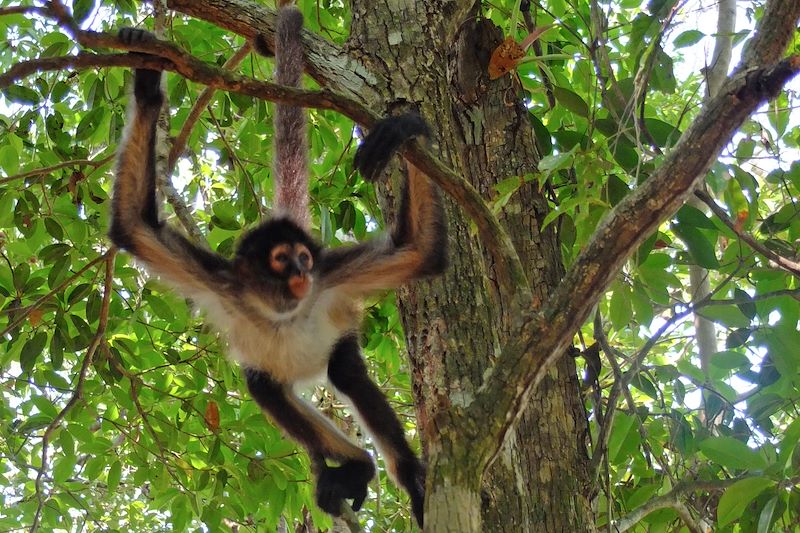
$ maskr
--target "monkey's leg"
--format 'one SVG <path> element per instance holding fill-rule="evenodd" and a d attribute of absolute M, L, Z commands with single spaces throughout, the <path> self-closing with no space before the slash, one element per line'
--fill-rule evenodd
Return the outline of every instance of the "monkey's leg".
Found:
<path fill-rule="evenodd" d="M 375 469 L 371 458 L 366 451 L 355 445 L 315 408 L 294 395 L 286 386 L 274 380 L 268 373 L 252 369 L 245 369 L 246 382 L 252 396 L 272 420 L 303 445 L 308 451 L 313 463 L 317 477 L 316 498 L 318 506 L 329 514 L 340 515 L 342 500 L 353 499 L 352 510 L 359 510 L 367 494 L 367 485 L 374 475 Z M 333 467 L 326 464 L 326 457 L 341 462 L 340 466 Z"/>
<path fill-rule="evenodd" d="M 391 475 L 408 493 L 411 500 L 413 513 L 421 528 L 423 521 L 425 468 L 407 443 L 402 425 L 383 394 L 369 377 L 355 336 L 348 336 L 339 341 L 334 349 L 328 368 L 328 376 L 335 388 L 350 399 L 362 420 L 375 440 Z"/>

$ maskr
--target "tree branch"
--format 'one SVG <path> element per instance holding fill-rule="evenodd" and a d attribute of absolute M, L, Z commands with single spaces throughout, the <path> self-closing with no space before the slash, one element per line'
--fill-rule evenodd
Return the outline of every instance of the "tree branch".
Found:
<path fill-rule="evenodd" d="M 800 3 L 771 1 L 767 5 L 753 41 L 770 50 L 751 51 L 750 56 L 766 62 L 760 65 L 749 62 L 739 67 L 726 82 L 718 95 L 708 100 L 707 104 L 654 173 L 639 187 L 622 200 L 601 222 L 590 241 L 577 258 L 540 313 L 530 312 L 520 318 L 512 341 L 503 348 L 495 366 L 471 404 L 462 415 L 454 414 L 454 422 L 459 425 L 458 437 L 463 446 L 468 446 L 480 473 L 493 461 L 522 407 L 531 389 L 536 386 L 552 363 L 561 356 L 597 301 L 641 242 L 679 208 L 716 159 L 733 134 L 758 106 L 778 94 L 784 84 L 800 70 L 800 55 L 778 61 L 791 36 L 800 13 Z M 763 33 L 768 33 L 778 42 L 757 38 Z"/>
<path fill-rule="evenodd" d="M 176 137 L 170 150 L 168 167 L 171 173 L 178 159 L 185 149 L 190 133 L 214 95 L 215 89 L 210 87 L 206 87 L 196 100 L 189 113 L 177 137 Z M 228 59 L 222 67 L 224 69 L 231 70 L 237 67 L 249 54 L 252 48 L 249 43 L 243 46 L 232 56 Z"/>
<path fill-rule="evenodd" d="M 302 31 L 302 41 L 305 52 L 305 65 L 307 73 L 323 86 L 331 87 L 350 98 L 373 105 L 384 100 L 375 87 L 385 84 L 385 80 L 380 79 L 347 51 L 331 43 L 322 37 L 307 30 Z M 206 21 L 251 40 L 258 35 L 262 36 L 268 46 L 274 50 L 275 18 L 275 11 L 261 4 L 246 0 L 167 0 L 169 8 L 190 16 Z"/>
<path fill-rule="evenodd" d="M 678 483 L 674 488 L 667 493 L 653 498 L 617 521 L 613 531 L 621 533 L 632 528 L 646 516 L 654 511 L 665 508 L 672 507 L 683 517 L 680 510 L 675 506 L 684 506 L 679 498 L 687 494 L 700 491 L 711 492 L 722 491 L 740 480 L 758 476 L 743 476 L 739 477 L 721 480 L 695 480 Z M 690 527 L 689 522 L 686 527 Z"/>
<path fill-rule="evenodd" d="M 63 168 L 74 166 L 90 166 L 97 168 L 104 165 L 112 160 L 115 156 L 115 153 L 98 160 L 73 160 L 67 161 L 50 166 L 32 170 L 9 176 L 0 179 L 0 185 L 4 185 L 14 181 L 23 180 L 32 177 L 50 173 Z"/>
<path fill-rule="evenodd" d="M 109 255 L 116 253 L 116 248 L 111 248 L 110 250 L 92 260 L 79 270 L 73 275 L 66 279 L 60 284 L 44 295 L 39 298 L 22 312 L 17 315 L 0 334 L 0 338 L 5 337 L 8 333 L 12 331 L 24 321 L 25 321 L 32 311 L 40 307 L 52 297 L 57 294 L 61 293 L 66 287 L 79 278 L 87 271 L 95 265 L 107 259 Z"/>
<path fill-rule="evenodd" d="M 0 76 L 0 89 L 12 84 L 33 73 L 44 70 L 62 70 L 66 68 L 84 68 L 102 66 L 124 66 L 177 72 L 185 78 L 214 88 L 286 104 L 336 111 L 369 128 L 381 117 L 355 99 L 327 90 L 314 91 L 284 86 L 265 81 L 258 81 L 203 62 L 187 53 L 172 43 L 158 40 L 129 46 L 110 34 L 76 30 L 76 39 L 84 46 L 119 48 L 153 55 L 145 56 L 125 54 L 94 54 L 83 52 L 73 56 L 32 60 L 19 63 Z M 501 289 L 510 302 L 528 302 L 530 293 L 527 278 L 510 237 L 476 189 L 417 142 L 413 142 L 406 150 L 405 156 L 455 200 L 475 223 L 483 242 L 495 261 Z"/>
<path fill-rule="evenodd" d="M 765 246 L 757 240 L 750 234 L 736 227 L 736 224 L 732 221 L 723 208 L 720 207 L 709 194 L 702 190 L 698 190 L 693 194 L 709 207 L 710 210 L 730 229 L 741 239 L 753 249 L 784 270 L 800 278 L 800 263 L 791 260 L 776 253 Z"/>
<path fill-rule="evenodd" d="M 38 502 L 30 530 L 31 533 L 35 532 L 39 527 L 42 511 L 46 500 L 42 491 L 43 478 L 48 468 L 48 451 L 51 435 L 61 423 L 69 412 L 75 407 L 82 398 L 86 377 L 94 359 L 94 354 L 104 338 L 108 320 L 110 298 L 113 290 L 113 283 L 114 261 L 117 249 L 113 248 L 102 257 L 106 263 L 103 294 L 97 330 L 90 344 L 87 348 L 79 370 L 77 383 L 70 399 L 47 427 L 42 437 L 41 465 L 35 481 L 35 491 Z"/>

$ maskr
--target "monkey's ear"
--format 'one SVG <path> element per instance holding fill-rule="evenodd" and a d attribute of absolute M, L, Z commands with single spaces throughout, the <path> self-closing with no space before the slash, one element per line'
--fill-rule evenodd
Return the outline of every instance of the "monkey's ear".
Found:
<path fill-rule="evenodd" d="M 354 160 L 354 165 L 361 173 L 365 179 L 372 181 L 378 177 L 385 167 L 393 153 L 400 149 L 404 143 L 417 136 L 430 136 L 430 128 L 421 116 L 415 113 L 407 113 L 399 116 L 385 118 L 376 123 L 358 148 Z"/>

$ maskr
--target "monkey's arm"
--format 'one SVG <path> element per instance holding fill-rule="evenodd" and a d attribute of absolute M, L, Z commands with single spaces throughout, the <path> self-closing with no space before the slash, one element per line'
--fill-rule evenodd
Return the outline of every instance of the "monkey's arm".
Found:
<path fill-rule="evenodd" d="M 356 296 L 383 289 L 391 289 L 409 281 L 442 273 L 447 266 L 447 232 L 442 200 L 438 190 L 422 172 L 407 162 L 407 178 L 401 194 L 399 209 L 390 239 L 370 241 L 359 245 L 328 250 L 322 260 L 322 281 L 325 287 L 334 286 Z M 427 126 L 417 114 L 386 118 L 376 125 L 359 148 L 355 162 L 366 179 L 374 179 L 384 167 L 393 153 L 407 140 L 417 135 L 427 135 Z"/>
<path fill-rule="evenodd" d="M 188 296 L 196 296 L 198 291 L 213 291 L 231 277 L 229 261 L 209 251 L 192 244 L 188 239 L 159 220 L 156 198 L 155 161 L 156 124 L 163 100 L 160 72 L 139 68 L 135 73 L 133 100 L 129 107 L 129 120 L 120 145 L 112 204 L 111 239 L 118 246 L 127 250 L 146 265 L 150 271 L 159 276 Z M 120 38 L 132 42 L 152 39 L 151 33 L 127 28 L 120 31 Z"/>

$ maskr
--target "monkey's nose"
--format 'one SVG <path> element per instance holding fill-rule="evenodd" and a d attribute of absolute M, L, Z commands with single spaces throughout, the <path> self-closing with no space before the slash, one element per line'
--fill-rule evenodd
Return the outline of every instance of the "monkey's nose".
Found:
<path fill-rule="evenodd" d="M 305 274 L 300 274 L 289 277 L 289 287 L 290 291 L 295 298 L 299 300 L 305 297 L 310 288 L 310 277 Z"/>

